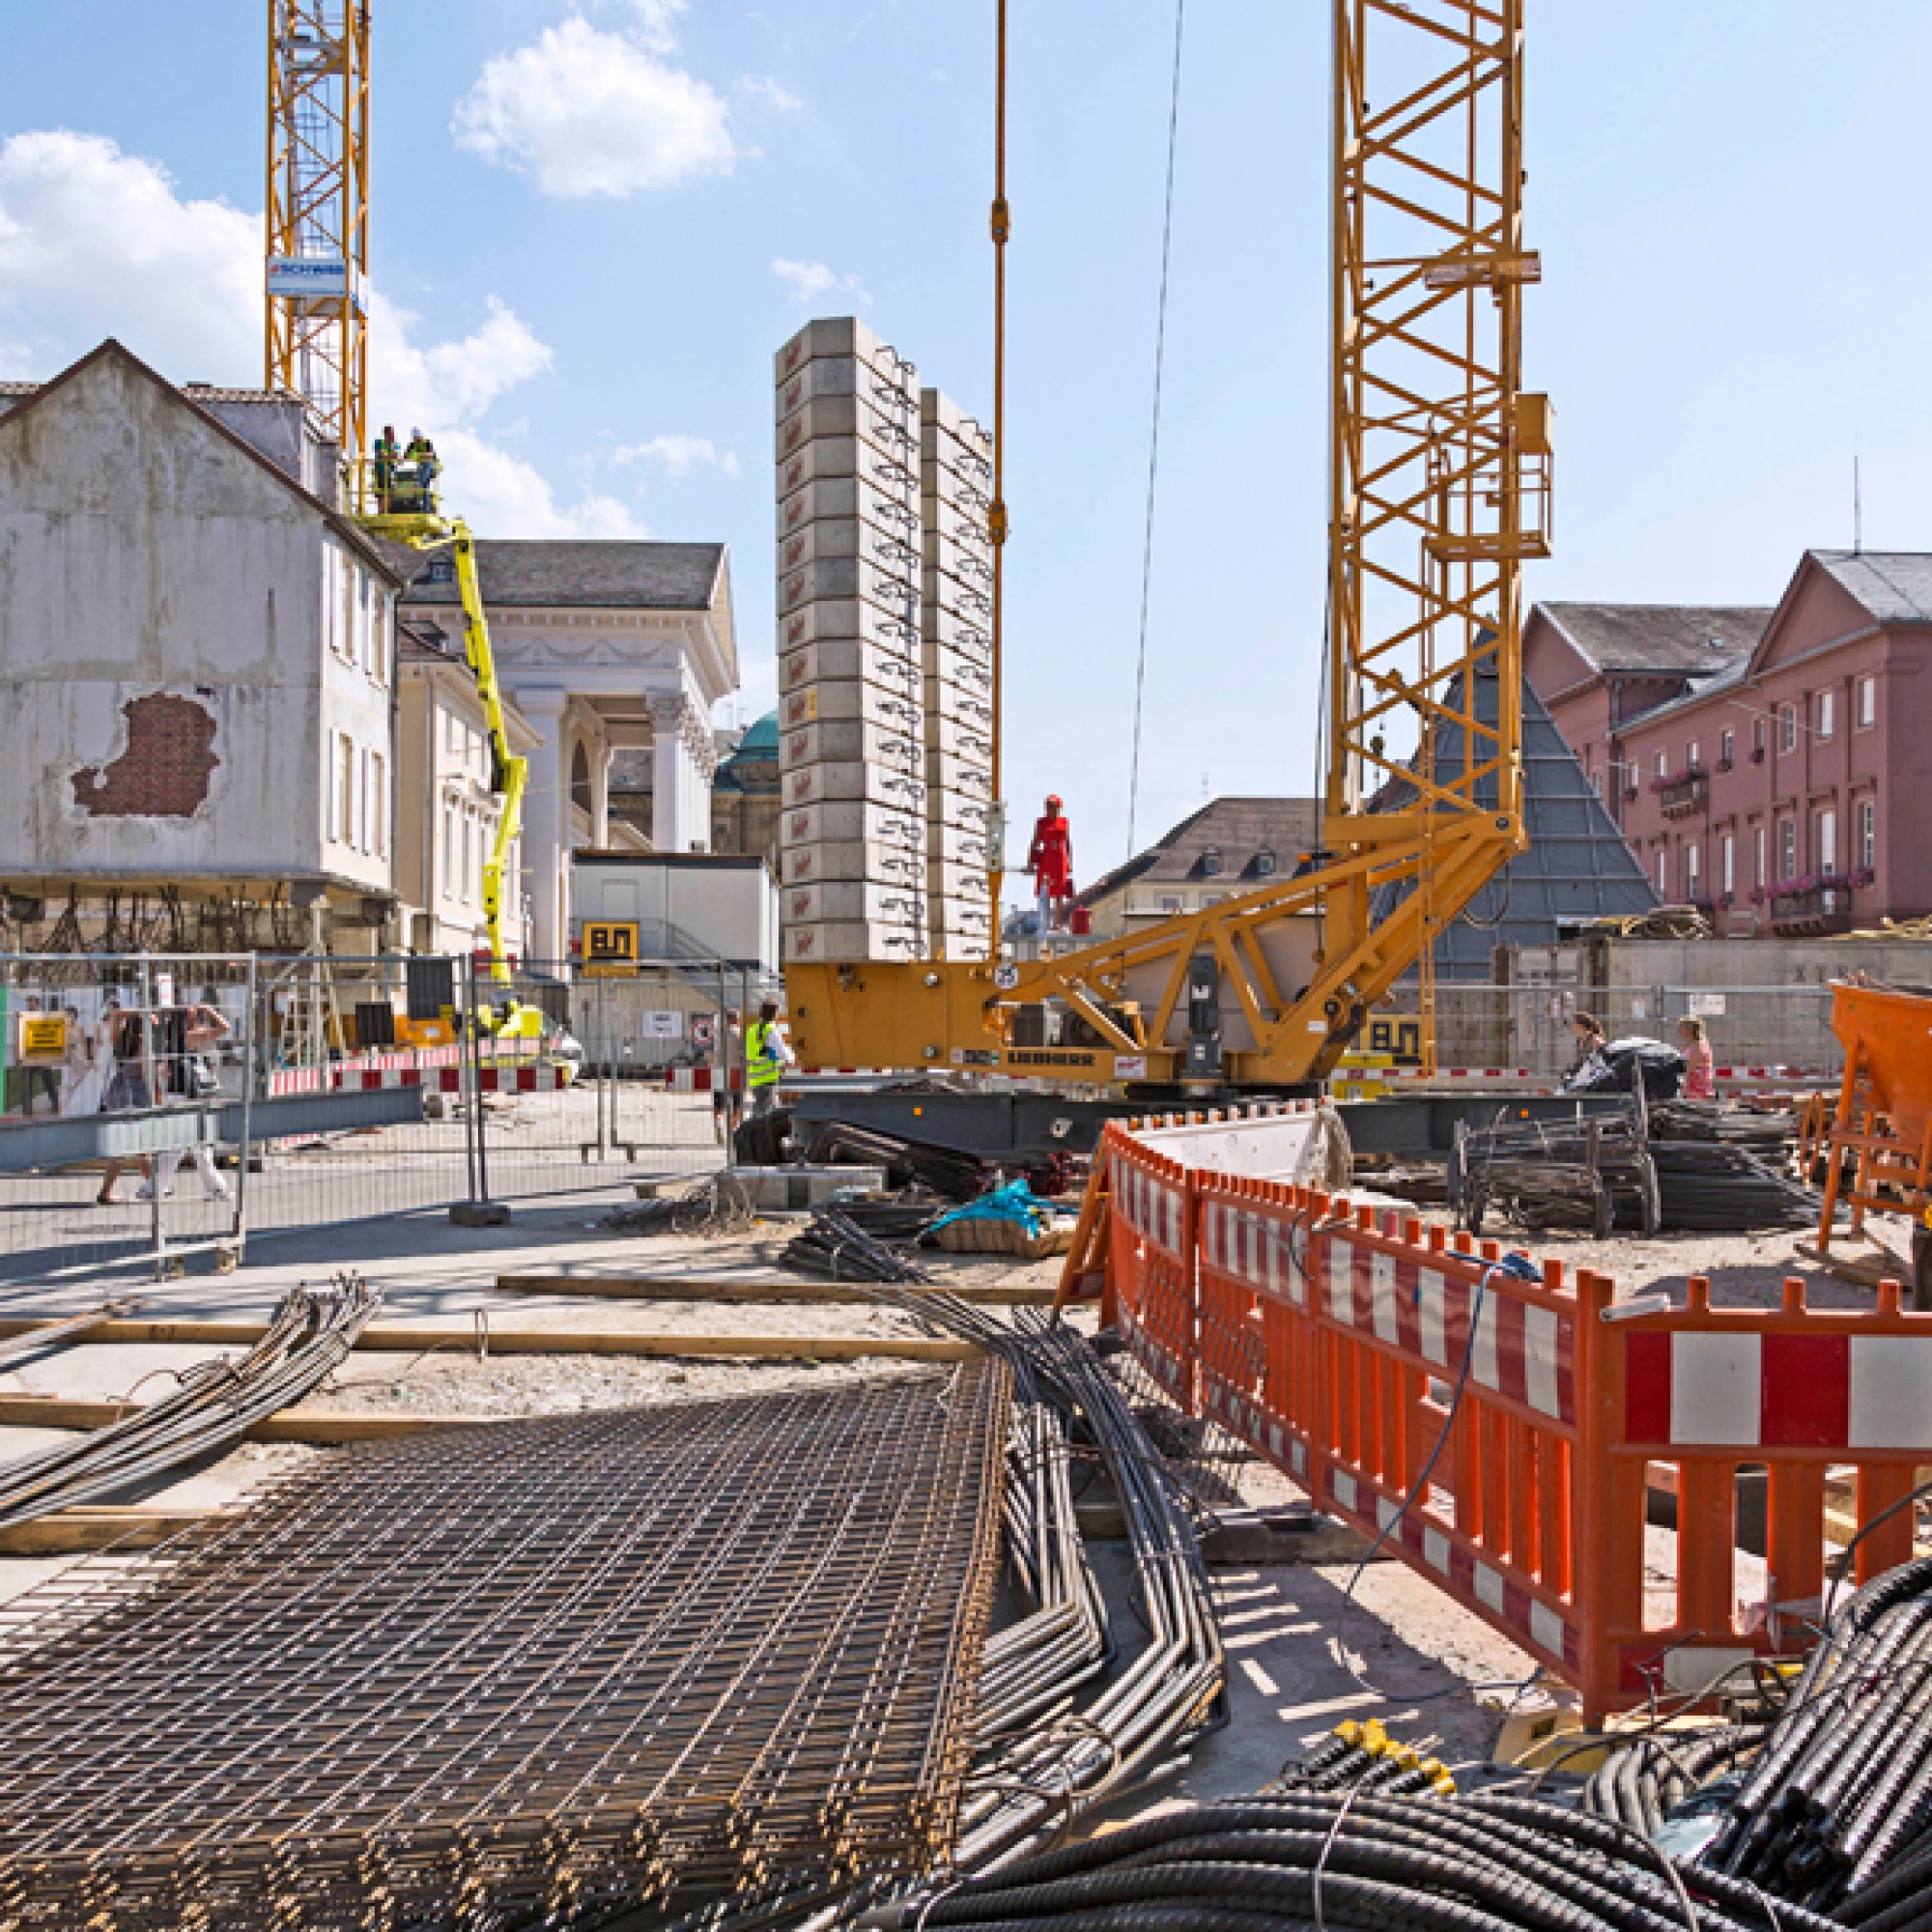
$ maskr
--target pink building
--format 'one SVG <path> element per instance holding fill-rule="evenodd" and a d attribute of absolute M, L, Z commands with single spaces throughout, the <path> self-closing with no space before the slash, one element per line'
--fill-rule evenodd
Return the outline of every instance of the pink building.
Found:
<path fill-rule="evenodd" d="M 1721 937 L 1820 935 L 1932 912 L 1932 554 L 1865 554 L 1807 552 L 1776 609 L 1558 604 L 1535 606 L 1524 631 L 1525 672 L 1662 898 L 1704 907 Z"/>

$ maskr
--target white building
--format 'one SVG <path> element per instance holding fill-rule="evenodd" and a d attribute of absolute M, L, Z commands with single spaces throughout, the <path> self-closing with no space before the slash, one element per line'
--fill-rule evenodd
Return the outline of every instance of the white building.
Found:
<path fill-rule="evenodd" d="M 8 756 L 0 762 L 0 876 L 16 944 L 72 895 L 82 921 L 111 894 L 218 907 L 245 934 L 247 910 L 303 908 L 297 944 L 322 935 L 342 951 L 393 939 L 395 610 L 406 573 L 384 549 L 309 488 L 333 476 L 333 453 L 311 439 L 298 399 L 267 392 L 175 388 L 111 339 L 48 384 L 0 385 L 0 684 L 8 694 Z"/>
<path fill-rule="evenodd" d="M 711 782 L 717 760 L 710 720 L 714 704 L 737 687 L 738 668 L 727 554 L 723 545 L 619 541 L 477 540 L 479 582 L 501 682 L 534 734 L 524 812 L 523 884 L 529 910 L 528 955 L 538 964 L 566 958 L 572 930 L 571 852 L 615 844 L 609 808 L 610 764 L 618 749 L 648 749 L 652 758 L 652 847 L 660 852 L 704 851 L 711 836 Z M 431 623 L 460 637 L 459 597 L 450 559 L 433 556 L 422 564 L 406 599 L 412 628 Z"/>

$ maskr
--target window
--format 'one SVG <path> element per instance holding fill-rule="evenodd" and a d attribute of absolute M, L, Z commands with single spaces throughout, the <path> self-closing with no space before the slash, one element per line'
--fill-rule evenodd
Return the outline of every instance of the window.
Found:
<path fill-rule="evenodd" d="M 1876 869 L 1876 810 L 1875 801 L 1867 799 L 1860 802 L 1858 809 L 1858 863 L 1861 868 L 1867 870 Z"/>
<path fill-rule="evenodd" d="M 1727 899 L 1735 894 L 1735 841 L 1733 834 L 1725 833 L 1720 838 L 1720 892 Z"/>
<path fill-rule="evenodd" d="M 1819 812 L 1817 818 L 1817 846 L 1818 867 L 1821 872 L 1831 873 L 1835 871 L 1837 863 L 1836 814 L 1834 810 L 1828 809 Z"/>
<path fill-rule="evenodd" d="M 387 858 L 387 807 L 385 759 L 382 753 L 374 752 L 371 755 L 370 847 L 373 854 L 380 859 Z"/>
<path fill-rule="evenodd" d="M 1274 875 L 1277 869 L 1277 859 L 1272 849 L 1264 846 L 1257 852 L 1254 862 L 1254 870 L 1257 877 L 1269 877 Z"/>
<path fill-rule="evenodd" d="M 453 557 L 443 554 L 438 554 L 432 557 L 424 581 L 433 583 L 453 583 L 456 580 Z"/>
<path fill-rule="evenodd" d="M 1798 743 L 1798 725 L 1796 706 L 1788 703 L 1778 706 L 1779 749 L 1783 752 L 1794 752 Z"/>
<path fill-rule="evenodd" d="M 1604 793 L 1604 776 L 1601 769 L 1593 769 L 1589 775 L 1591 784 L 1594 791 L 1600 799 Z"/>
<path fill-rule="evenodd" d="M 369 808 L 371 753 L 365 749 L 358 751 L 355 835 L 353 841 L 359 850 L 366 852 L 370 849 L 370 835 L 371 815 Z"/>
<path fill-rule="evenodd" d="M 472 819 L 466 811 L 462 816 L 462 868 L 456 896 L 467 902 L 471 896 L 469 883 L 472 867 Z"/>
<path fill-rule="evenodd" d="M 331 806 L 331 836 L 338 843 L 349 844 L 353 839 L 354 797 L 356 771 L 355 745 L 347 733 L 337 733 Z"/>
<path fill-rule="evenodd" d="M 1818 694 L 1816 699 L 1816 735 L 1821 740 L 1829 740 L 1833 736 L 1835 716 L 1834 693 L 1827 691 Z"/>
<path fill-rule="evenodd" d="M 1668 776 L 1668 752 L 1661 751 L 1656 753 L 1655 762 L 1655 774 L 1658 779 L 1662 780 Z"/>
<path fill-rule="evenodd" d="M 1788 880 L 1797 877 L 1797 826 L 1795 818 L 1784 818 L 1779 825 L 1779 842 L 1780 848 L 1779 872 L 1782 879 Z"/>
<path fill-rule="evenodd" d="M 453 755 L 462 752 L 464 744 L 464 729 L 462 722 L 453 708 L 445 708 L 443 714 L 445 724 L 445 750 Z"/>
<path fill-rule="evenodd" d="M 1687 750 L 1687 770 L 1694 771 L 1701 768 L 1701 748 L 1700 741 L 1693 739 L 1689 742 Z"/>
<path fill-rule="evenodd" d="M 1768 884 L 1767 860 L 1767 838 L 1765 828 L 1761 825 L 1753 828 L 1753 886 L 1763 888 Z"/>
<path fill-rule="evenodd" d="M 1766 721 L 1760 717 L 1753 721 L 1753 747 L 1754 753 L 1761 755 L 1766 749 L 1767 739 Z"/>
<path fill-rule="evenodd" d="M 1223 868 L 1222 853 L 1217 846 L 1208 846 L 1203 852 L 1201 866 L 1204 875 L 1216 876 L 1220 874 Z"/>
<path fill-rule="evenodd" d="M 1868 728 L 1876 724 L 1876 677 L 1867 675 L 1858 680 L 1857 693 L 1857 724 L 1859 728 Z"/>
<path fill-rule="evenodd" d="M 570 784 L 570 798 L 572 806 L 589 817 L 594 816 L 594 804 L 588 760 L 584 745 L 580 741 L 573 750 Z"/>
<path fill-rule="evenodd" d="M 1701 850 L 1699 844 L 1692 842 L 1685 847 L 1685 871 L 1686 898 L 1694 902 L 1700 896 L 1701 877 Z"/>
<path fill-rule="evenodd" d="M 1719 768 L 1728 768 L 1734 763 L 1735 753 L 1735 734 L 1733 730 L 1727 729 L 1721 732 L 1719 742 Z"/>
<path fill-rule="evenodd" d="M 1660 897 L 1668 899 L 1668 847 L 1660 846 L 1655 855 L 1656 886 Z"/>
<path fill-rule="evenodd" d="M 1165 915 L 1179 914 L 1182 909 L 1182 899 L 1177 895 L 1163 895 L 1159 901 L 1159 911 Z"/>
<path fill-rule="evenodd" d="M 440 891 L 444 896 L 456 896 L 456 814 L 452 802 L 445 797 L 442 807 Z"/>

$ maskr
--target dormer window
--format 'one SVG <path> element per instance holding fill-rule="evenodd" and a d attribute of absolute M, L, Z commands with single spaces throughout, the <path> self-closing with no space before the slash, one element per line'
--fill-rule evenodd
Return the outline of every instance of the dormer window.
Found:
<path fill-rule="evenodd" d="M 1258 877 L 1271 877 L 1277 872 L 1277 859 L 1273 849 L 1264 846 L 1255 854 L 1254 870 Z"/>
<path fill-rule="evenodd" d="M 446 555 L 436 555 L 431 560 L 427 571 L 426 582 L 434 583 L 449 583 L 455 581 L 454 559 Z"/>
<path fill-rule="evenodd" d="M 1205 849 L 1202 856 L 1202 871 L 1208 876 L 1218 876 L 1223 871 L 1223 859 L 1219 846 L 1209 846 Z"/>

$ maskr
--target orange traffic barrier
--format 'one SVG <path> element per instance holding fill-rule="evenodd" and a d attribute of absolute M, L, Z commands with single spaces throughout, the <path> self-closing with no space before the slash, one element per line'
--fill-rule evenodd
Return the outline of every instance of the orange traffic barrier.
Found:
<path fill-rule="evenodd" d="M 1714 1309 L 1701 1279 L 1677 1310 L 1657 1297 L 1618 1304 L 1606 1277 L 1505 1264 L 1498 1246 L 1284 1183 L 1185 1169 L 1112 1122 L 1096 1158 L 1095 1202 L 1105 1201 L 1107 1291 L 1128 1348 L 1185 1411 L 1208 1415 L 1291 1475 L 1321 1508 L 1368 1533 L 1579 1691 L 1589 1718 L 1663 1692 L 1693 1693 L 1753 1657 L 1808 1643 L 1829 1558 L 1828 1476 L 1856 1472 L 1854 1577 L 1860 1581 L 1912 1555 L 1918 1463 L 1932 1459 L 1932 1316 L 1901 1313 L 1897 1284 L 1883 1286 L 1876 1312 L 1808 1311 L 1794 1280 L 1779 1310 Z M 1764 1473 L 1764 1558 L 1741 1548 L 1741 1491 Z M 1652 1520 L 1654 1499 L 1674 1489 L 1678 1510 L 1673 1585 Z"/>

